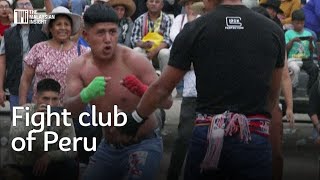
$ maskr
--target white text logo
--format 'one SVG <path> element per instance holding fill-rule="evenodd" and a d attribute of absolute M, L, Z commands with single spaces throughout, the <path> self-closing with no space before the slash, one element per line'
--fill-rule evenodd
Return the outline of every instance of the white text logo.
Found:
<path fill-rule="evenodd" d="M 39 13 L 35 10 L 25 10 L 17 9 L 15 10 L 14 11 L 14 24 L 45 24 L 48 19 L 54 19 L 55 17 L 55 15 L 51 15 L 41 14 Z"/>
<path fill-rule="evenodd" d="M 244 29 L 244 27 L 242 25 L 241 21 L 241 17 L 226 17 L 226 25 L 225 29 Z"/>

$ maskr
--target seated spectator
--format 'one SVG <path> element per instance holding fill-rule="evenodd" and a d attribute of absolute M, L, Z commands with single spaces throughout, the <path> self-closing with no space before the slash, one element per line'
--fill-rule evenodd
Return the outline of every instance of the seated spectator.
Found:
<path fill-rule="evenodd" d="M 132 20 L 131 20 L 130 16 L 132 16 L 136 9 L 136 7 L 133 1 L 134 0 L 112 0 L 108 2 L 115 10 L 118 16 L 119 20 L 120 20 L 118 25 L 119 27 L 118 33 L 119 33 L 118 39 L 118 43 L 122 44 L 126 46 L 131 47 L 131 42 L 130 40 L 132 32 L 133 24 Z"/>
<path fill-rule="evenodd" d="M 169 54 L 169 49 L 168 49 L 171 45 L 171 41 L 169 36 L 172 23 L 171 18 L 166 14 L 162 12 L 164 0 L 148 0 L 146 4 L 147 4 L 148 11 L 136 19 L 134 23 L 131 40 L 132 45 L 135 51 L 145 54 L 149 60 L 153 62 L 156 67 L 159 66 L 161 71 L 166 64 Z"/>
<path fill-rule="evenodd" d="M 55 8 L 59 6 L 62 6 L 68 8 L 70 11 L 79 15 L 82 15 L 83 12 L 86 5 L 87 5 L 87 1 L 85 0 L 52 0 L 52 3 L 54 7 Z"/>
<path fill-rule="evenodd" d="M 318 67 L 314 63 L 312 59 L 312 53 L 314 49 L 313 39 L 312 34 L 304 29 L 304 22 L 305 18 L 304 14 L 302 10 L 297 10 L 292 13 L 292 22 L 293 28 L 292 30 L 288 30 L 285 34 L 286 47 L 288 52 L 288 67 L 291 74 L 293 89 L 297 88 L 298 83 L 298 79 L 300 68 L 304 69 L 307 73 L 309 77 L 307 88 L 307 92 L 309 93 L 310 89 L 317 79 L 318 75 Z"/>
<path fill-rule="evenodd" d="M 179 14 L 173 21 L 172 27 L 170 29 L 170 38 L 172 42 L 173 42 L 175 38 L 183 28 L 185 24 L 192 21 L 198 17 L 200 16 L 194 12 L 191 8 L 192 4 L 200 1 L 198 0 L 181 0 L 180 3 L 184 8 L 185 9 L 185 13 Z M 181 98 L 183 93 L 183 87 L 184 85 L 183 80 L 177 84 L 176 89 L 177 93 L 176 97 L 179 98 Z M 166 58 L 166 62 L 164 62 L 165 66 L 167 64 L 169 60 L 169 55 L 167 60 Z"/>
<path fill-rule="evenodd" d="M 280 2 L 280 9 L 281 9 L 283 13 L 280 13 L 280 15 L 283 14 L 283 16 L 279 16 L 282 24 L 283 25 L 286 27 L 292 27 L 290 26 L 292 19 L 291 20 L 292 13 L 296 10 L 297 10 L 301 8 L 301 0 L 279 0 Z M 260 4 L 263 4 L 267 2 L 269 0 L 260 0 Z"/>
<path fill-rule="evenodd" d="M 75 138 L 75 133 L 72 120 L 68 118 L 67 121 L 72 126 L 65 126 L 61 122 L 59 127 L 56 124 L 56 119 L 51 119 L 51 126 L 46 126 L 46 124 L 43 132 L 33 133 L 36 138 L 32 145 L 32 151 L 28 151 L 27 148 L 20 152 L 12 151 L 12 155 L 15 162 L 14 167 L 24 175 L 24 179 L 31 180 L 35 179 L 54 180 L 62 179 L 65 180 L 75 180 L 77 177 L 77 166 L 75 160 L 76 152 L 72 151 L 61 151 L 57 143 L 53 145 L 49 146 L 49 151 L 44 151 L 44 132 L 48 130 L 56 132 L 60 140 L 62 137 Z M 60 106 L 59 95 L 61 87 L 59 83 L 52 79 L 42 79 L 37 85 L 37 91 L 35 100 L 35 104 L 25 104 L 24 107 L 29 107 L 29 110 L 27 111 L 25 109 L 17 111 L 17 116 L 21 116 L 23 117 L 16 120 L 16 126 L 11 126 L 10 133 L 9 132 L 10 141 L 16 137 L 21 137 L 25 140 L 30 130 L 39 128 L 32 125 L 26 126 L 27 113 L 28 111 L 30 117 L 37 112 L 45 112 L 48 104 L 52 107 Z M 46 121 L 47 119 L 36 118 L 35 120 L 38 124 L 41 121 Z M 73 145 L 72 140 L 71 143 L 68 147 L 72 149 Z"/>
<path fill-rule="evenodd" d="M 268 13 L 270 18 L 275 22 L 282 28 L 282 25 L 280 20 L 277 15 L 279 14 L 277 13 L 283 13 L 281 9 L 280 8 L 280 1 L 278 0 L 269 0 L 265 3 L 261 3 L 260 5 L 265 8 L 266 8 L 266 9 Z"/>
<path fill-rule="evenodd" d="M 180 3 L 181 4 L 184 6 L 185 12 L 185 13 L 178 15 L 173 21 L 173 23 L 170 30 L 170 38 L 172 42 L 176 39 L 175 38 L 183 28 L 185 24 L 192 21 L 198 17 L 199 17 L 199 15 L 194 13 L 195 12 L 191 9 L 191 5 L 196 2 L 199 2 L 199 0 L 181 0 Z"/>
<path fill-rule="evenodd" d="M 292 22 L 292 21 L 291 17 L 293 12 L 300 9 L 301 7 L 301 0 L 280 0 L 281 2 L 280 8 L 283 12 L 284 16 L 284 19 L 280 19 L 282 24 L 284 25 L 289 24 L 293 23 Z"/>

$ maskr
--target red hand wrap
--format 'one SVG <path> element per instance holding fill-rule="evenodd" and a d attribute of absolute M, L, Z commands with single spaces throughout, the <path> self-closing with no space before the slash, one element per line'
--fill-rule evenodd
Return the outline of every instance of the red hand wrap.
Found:
<path fill-rule="evenodd" d="M 140 97 L 142 97 L 145 92 L 148 88 L 148 86 L 144 84 L 138 79 L 137 78 L 137 77 L 133 75 L 130 75 L 126 76 L 123 80 L 123 85 L 131 92 L 136 95 Z"/>

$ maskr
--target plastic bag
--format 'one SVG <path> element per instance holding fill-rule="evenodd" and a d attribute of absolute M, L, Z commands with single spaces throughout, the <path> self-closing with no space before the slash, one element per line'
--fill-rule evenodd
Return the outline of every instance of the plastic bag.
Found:
<path fill-rule="evenodd" d="M 149 41 L 153 42 L 153 46 L 149 49 L 147 49 L 147 51 L 151 51 L 158 47 L 162 42 L 164 38 L 163 37 L 163 36 L 156 32 L 150 32 L 148 33 L 143 37 L 142 42 L 146 42 Z"/>

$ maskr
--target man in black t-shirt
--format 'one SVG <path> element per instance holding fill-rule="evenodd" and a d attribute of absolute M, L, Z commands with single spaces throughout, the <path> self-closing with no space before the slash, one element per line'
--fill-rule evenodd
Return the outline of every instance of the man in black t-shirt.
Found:
<path fill-rule="evenodd" d="M 152 84 L 144 95 L 136 110 L 129 116 L 128 122 L 134 122 L 139 127 L 139 123 L 147 121 L 146 117 L 155 110 L 166 97 L 170 95 L 175 86 L 189 69 L 192 62 L 196 74 L 198 94 L 196 108 L 197 114 L 185 169 L 185 179 L 204 179 L 221 177 L 218 179 L 254 179 L 269 180 L 272 176 L 271 148 L 268 139 L 269 133 L 270 113 L 278 101 L 282 72 L 285 56 L 285 45 L 283 31 L 273 22 L 265 17 L 254 12 L 241 4 L 241 0 L 222 0 L 222 5 L 217 6 L 215 10 L 186 25 L 176 38 L 172 48 L 168 65 L 158 80 Z M 220 2 L 218 0 L 211 1 Z"/>

